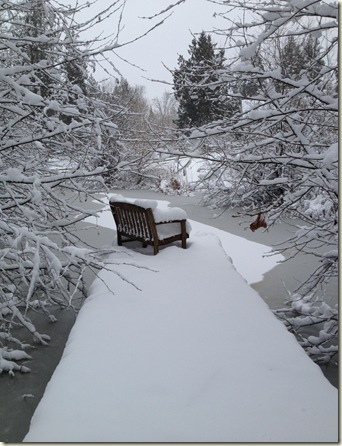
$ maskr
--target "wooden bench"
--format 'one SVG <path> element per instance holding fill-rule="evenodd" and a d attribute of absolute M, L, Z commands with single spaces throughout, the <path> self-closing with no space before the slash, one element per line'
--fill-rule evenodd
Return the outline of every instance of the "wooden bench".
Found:
<path fill-rule="evenodd" d="M 160 246 L 166 245 L 176 241 L 181 241 L 182 248 L 186 250 L 186 240 L 189 236 L 186 230 L 186 219 L 156 222 L 151 208 L 146 208 L 126 202 L 110 201 L 109 203 L 117 229 L 117 242 L 119 246 L 128 241 L 138 241 L 142 242 L 143 246 L 152 245 L 154 249 L 154 256 L 158 253 Z M 175 234 L 164 237 L 158 233 L 158 229 L 163 225 L 168 225 L 170 224 L 179 224 L 179 228 L 176 226 Z"/>

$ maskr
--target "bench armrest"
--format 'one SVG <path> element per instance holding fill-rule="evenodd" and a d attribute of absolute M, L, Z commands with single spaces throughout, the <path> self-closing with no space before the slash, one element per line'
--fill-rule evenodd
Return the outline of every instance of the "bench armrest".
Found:
<path fill-rule="evenodd" d="M 168 224 L 173 223 L 180 223 L 187 220 L 183 219 L 181 220 L 171 220 L 167 221 L 155 222 L 156 225 Z"/>

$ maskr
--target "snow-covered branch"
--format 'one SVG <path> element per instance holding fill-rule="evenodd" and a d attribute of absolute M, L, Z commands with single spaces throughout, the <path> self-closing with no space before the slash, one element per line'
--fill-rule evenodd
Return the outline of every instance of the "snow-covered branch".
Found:
<path fill-rule="evenodd" d="M 338 3 L 318 0 L 263 1 L 216 1 L 241 13 L 246 20 L 236 20 L 228 13 L 219 13 L 230 24 L 229 28 L 212 32 L 227 37 L 227 48 L 236 50 L 220 73 L 220 77 L 213 86 L 228 84 L 231 88 L 226 100 L 241 100 L 241 106 L 232 116 L 217 119 L 195 128 L 184 128 L 181 136 L 169 151 L 170 155 L 202 159 L 200 188 L 205 191 L 205 202 L 218 207 L 236 207 L 246 215 L 255 216 L 261 212 L 265 214 L 269 227 L 284 216 L 299 218 L 305 223 L 286 244 L 287 249 L 291 249 L 291 256 L 314 252 L 320 264 L 308 278 L 304 278 L 300 294 L 301 298 L 314 302 L 316 293 L 321 296 L 321 286 L 332 279 L 336 281 L 338 268 L 337 246 L 338 240 L 338 65 L 337 61 Z M 333 343 L 336 338 L 334 328 L 328 342 Z M 210 78 L 210 68 L 201 80 Z M 307 352 L 317 351 L 318 344 Z M 328 347 L 334 355 L 336 347 Z M 324 325 L 324 311 L 320 320 Z"/>
<path fill-rule="evenodd" d="M 81 38 L 85 31 L 122 11 L 123 1 L 115 1 L 107 8 L 83 23 L 77 21 L 77 15 L 88 5 L 77 4 L 75 8 L 64 7 L 59 2 L 34 0 L 19 2 L 5 2 L 0 5 L 0 88 L 0 269 L 1 279 L 0 302 L 0 372 L 28 371 L 27 367 L 17 365 L 17 361 L 29 359 L 26 353 L 18 354 L 10 347 L 14 344 L 25 350 L 32 345 L 17 338 L 30 336 L 36 342 L 45 345 L 50 341 L 48 335 L 39 332 L 30 315 L 37 312 L 52 322 L 56 320 L 51 310 L 57 306 L 78 311 L 79 303 L 86 295 L 83 276 L 87 268 L 95 271 L 104 266 L 103 254 L 84 244 L 74 233 L 74 224 L 93 213 L 82 208 L 82 200 L 92 198 L 92 193 L 106 188 L 101 176 L 107 168 L 99 163 L 105 147 L 116 141 L 117 129 L 115 118 L 126 113 L 122 106 L 104 101 L 97 85 L 88 71 L 88 65 L 94 62 L 93 56 L 106 53 L 119 46 L 109 37 L 93 38 L 93 48 Z"/>

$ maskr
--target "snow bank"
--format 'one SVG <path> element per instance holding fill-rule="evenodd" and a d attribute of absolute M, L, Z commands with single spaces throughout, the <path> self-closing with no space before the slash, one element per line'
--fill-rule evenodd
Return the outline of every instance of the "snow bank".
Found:
<path fill-rule="evenodd" d="M 108 270 L 103 270 L 96 280 L 71 332 L 62 358 L 33 417 L 25 442 L 303 442 L 336 442 L 338 438 L 338 392 L 326 379 L 318 366 L 311 361 L 293 337 L 275 317 L 259 296 L 236 271 L 229 257 L 230 236 L 226 240 L 222 230 L 219 237 L 210 226 L 196 225 L 188 242 L 188 249 L 184 250 L 177 246 L 166 247 L 156 256 L 141 248 L 118 247 L 118 253 L 108 261 Z M 249 256 L 248 250 L 241 248 L 240 255 Z"/>

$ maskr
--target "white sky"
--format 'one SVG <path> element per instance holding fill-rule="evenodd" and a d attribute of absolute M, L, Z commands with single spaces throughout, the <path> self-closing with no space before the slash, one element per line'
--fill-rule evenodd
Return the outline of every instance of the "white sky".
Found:
<path fill-rule="evenodd" d="M 170 5 L 175 4 L 179 0 L 127 0 L 122 22 L 124 26 L 119 37 L 119 43 L 123 43 L 145 32 L 172 12 L 171 16 L 162 25 L 140 40 L 131 44 L 118 49 L 116 53 L 119 57 L 111 56 L 111 61 L 124 77 L 133 85 L 143 85 L 146 89 L 146 95 L 150 98 L 161 96 L 165 90 L 172 91 L 172 87 L 163 83 L 153 82 L 145 78 L 165 81 L 172 84 L 172 76 L 163 64 L 170 69 L 174 69 L 178 67 L 177 59 L 180 54 L 187 58 L 189 46 L 192 40 L 192 33 L 197 33 L 227 26 L 226 22 L 221 17 L 214 17 L 214 13 L 226 11 L 228 7 L 223 7 L 206 0 L 186 0 L 171 10 L 152 19 L 141 18 L 152 16 L 164 10 Z M 106 26 L 102 25 L 104 34 L 116 33 L 117 27 L 117 14 L 112 21 L 107 21 Z M 101 0 L 97 7 L 103 9 L 114 2 L 113 0 Z M 99 81 L 107 77 L 103 70 L 97 70 L 95 76 Z M 223 37 L 220 42 L 218 35 L 212 39 L 220 45 L 224 44 Z M 120 57 L 141 68 L 140 69 L 122 61 Z M 65 0 L 65 5 L 71 1 Z M 111 68 L 111 73 L 115 71 Z"/>

